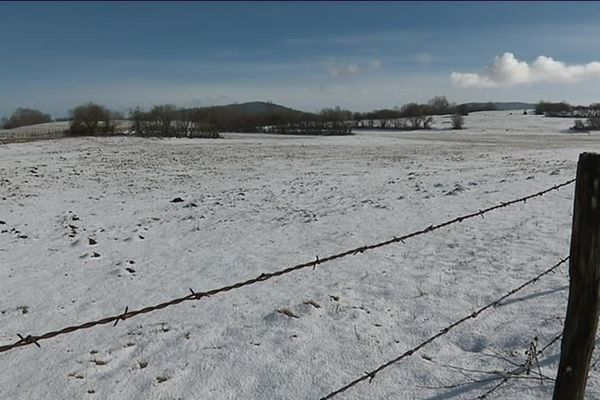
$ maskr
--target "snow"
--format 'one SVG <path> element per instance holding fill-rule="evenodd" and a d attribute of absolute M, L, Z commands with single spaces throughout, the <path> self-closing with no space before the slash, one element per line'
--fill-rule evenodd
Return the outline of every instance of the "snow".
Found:
<path fill-rule="evenodd" d="M 89 137 L 0 145 L 0 241 L 0 345 L 14 342 L 18 335 L 37 334 L 186 295 L 190 287 L 199 292 L 254 277 L 284 267 L 397 236 L 464 214 L 538 191 L 573 178 L 579 152 L 599 150 L 600 135 L 563 133 L 573 121 L 496 111 L 467 115 L 464 131 L 381 132 L 365 131 L 350 137 L 304 137 L 226 134 L 224 139 L 146 139 L 131 137 Z M 516 287 L 568 255 L 574 185 L 541 197 L 395 245 L 328 263 L 239 290 L 108 325 L 39 342 L 42 347 L 29 346 L 0 354 L 0 399 L 317 399 L 410 349 L 449 324 Z M 361 383 L 339 397 L 346 399 L 474 399 L 499 382 L 471 383 L 491 376 L 473 371 L 509 371 L 525 361 L 528 346 L 537 336 L 539 349 L 561 332 L 568 295 L 567 266 L 451 332 L 419 352 L 378 374 L 371 384 Z M 494 392 L 489 398 L 549 399 L 553 383 L 515 378 Z M 554 378 L 559 356 L 560 341 L 538 356 L 542 374 Z M 594 367 L 588 381 L 588 397 L 600 397 L 600 374 Z M 286 308 L 299 318 L 283 315 Z"/>

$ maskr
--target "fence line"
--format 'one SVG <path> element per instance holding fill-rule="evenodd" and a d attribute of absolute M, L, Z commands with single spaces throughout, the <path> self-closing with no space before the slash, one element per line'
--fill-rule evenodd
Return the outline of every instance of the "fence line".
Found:
<path fill-rule="evenodd" d="M 406 358 L 411 356 L 422 348 L 448 333 L 453 329 L 471 319 L 475 319 L 483 312 L 491 308 L 499 305 L 502 301 L 534 283 L 546 275 L 554 271 L 569 259 L 568 256 L 556 264 L 500 297 L 471 313 L 454 322 L 441 330 L 437 333 L 399 356 L 387 362 L 336 390 L 319 399 L 322 400 L 328 400 L 344 392 L 362 382 L 366 380 L 370 382 L 375 378 L 376 374 L 384 370 Z"/>
<path fill-rule="evenodd" d="M 19 130 L 15 131 L 11 130 L 0 131 L 0 143 L 6 144 L 14 142 L 23 142 L 30 141 L 51 139 L 64 137 L 67 135 L 67 131 L 62 128 L 49 128 L 44 130 L 39 128 L 32 130 Z"/>
<path fill-rule="evenodd" d="M 470 219 L 487 214 L 492 211 L 510 206 L 534 198 L 539 197 L 573 183 L 576 179 L 572 179 L 530 195 L 499 204 L 434 225 L 405 235 L 374 244 L 362 246 L 329 256 L 321 259 L 317 256 L 315 260 L 310 261 L 269 273 L 264 273 L 255 278 L 202 292 L 196 292 L 189 288 L 191 294 L 158 304 L 131 311 L 126 307 L 123 313 L 63 328 L 59 330 L 47 332 L 38 336 L 30 335 L 24 336 L 18 333 L 19 340 L 11 344 L 0 346 L 0 353 L 24 346 L 33 345 L 41 347 L 38 342 L 77 331 L 112 323 L 116 326 L 119 321 L 128 319 L 133 317 L 169 307 L 187 301 L 197 300 L 217 294 L 231 291 L 262 282 L 303 269 L 310 268 L 314 269 L 321 264 L 345 257 L 363 253 L 367 251 L 386 246 L 429 233 L 442 228 Z"/>

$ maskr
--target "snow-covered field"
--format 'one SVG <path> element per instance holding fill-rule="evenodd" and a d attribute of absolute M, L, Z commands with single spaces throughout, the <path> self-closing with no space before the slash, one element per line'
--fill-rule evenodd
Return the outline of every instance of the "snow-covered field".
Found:
<path fill-rule="evenodd" d="M 574 177 L 579 152 L 600 150 L 600 135 L 563 133 L 573 121 L 501 112 L 470 114 L 464 131 L 436 130 L 425 132 L 359 132 L 353 137 L 288 137 L 230 134 L 219 140 L 113 138 L 80 138 L 1 145 L 0 150 L 0 331 L 0 345 L 12 343 L 21 335 L 42 333 L 176 297 L 229 284 L 304 261 L 400 235 L 463 214 L 544 189 Z M 317 399 L 412 347 L 455 320 L 507 292 L 568 255 L 574 185 L 542 197 L 395 245 L 336 261 L 249 287 L 120 322 L 39 342 L 42 347 L 28 346 L 0 354 L 0 399 Z M 509 371 L 525 361 L 529 344 L 537 337 L 539 349 L 561 332 L 569 289 L 566 265 L 504 303 L 446 335 L 419 352 L 338 397 L 346 399 L 474 399 L 499 383 L 498 379 L 479 384 L 472 381 L 497 377 L 477 371 Z M 488 398 L 538 399 L 551 397 L 553 382 L 541 382 L 533 373 L 509 380 Z M 538 356 L 541 374 L 554 378 L 559 356 L 560 341 Z M 600 370 L 592 369 L 588 383 L 588 398 L 600 398 Z M 278 312 L 287 308 L 297 319 Z"/>

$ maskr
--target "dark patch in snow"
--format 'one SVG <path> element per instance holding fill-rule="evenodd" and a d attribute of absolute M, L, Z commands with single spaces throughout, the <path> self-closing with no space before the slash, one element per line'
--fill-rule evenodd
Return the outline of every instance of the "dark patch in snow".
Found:
<path fill-rule="evenodd" d="M 287 308 L 280 308 L 282 309 L 278 309 L 277 312 L 286 316 L 286 317 L 293 318 L 300 318 L 290 310 Z"/>
<path fill-rule="evenodd" d="M 465 187 L 459 184 L 456 184 L 454 188 L 446 193 L 445 195 L 448 196 L 454 196 L 465 191 L 466 189 Z"/>

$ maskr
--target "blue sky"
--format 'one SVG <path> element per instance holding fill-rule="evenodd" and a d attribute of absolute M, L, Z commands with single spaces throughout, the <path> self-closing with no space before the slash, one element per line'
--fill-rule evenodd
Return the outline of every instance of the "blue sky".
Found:
<path fill-rule="evenodd" d="M 600 2 L 547 2 L 271 2 L 69 3 L 0 3 L 0 115 L 6 115 L 18 106 L 37 107 L 60 117 L 81 102 L 95 101 L 126 112 L 131 106 L 170 103 L 183 106 L 220 104 L 257 100 L 271 101 L 310 111 L 337 105 L 358 111 L 397 106 L 413 101 L 424 101 L 436 95 L 444 95 L 453 101 L 563 100 L 585 104 L 600 100 Z"/>

